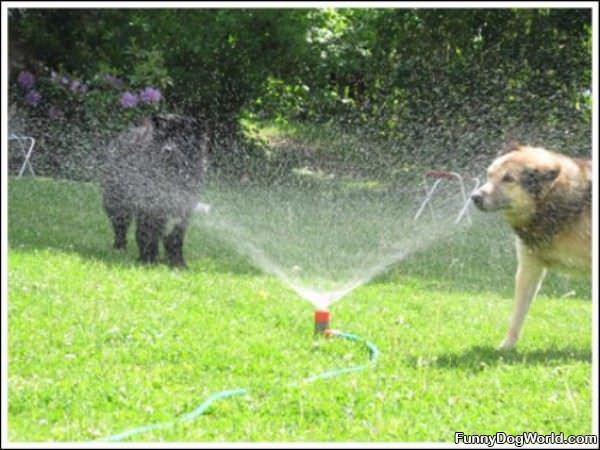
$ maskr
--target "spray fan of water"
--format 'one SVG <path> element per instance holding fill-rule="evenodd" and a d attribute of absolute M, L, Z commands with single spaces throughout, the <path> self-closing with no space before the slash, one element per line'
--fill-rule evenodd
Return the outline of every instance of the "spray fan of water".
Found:
<path fill-rule="evenodd" d="M 392 188 L 384 183 L 359 183 L 342 179 L 305 183 L 298 179 L 285 183 L 273 186 L 247 185 L 209 185 L 203 195 L 203 200 L 211 205 L 209 213 L 196 215 L 195 222 L 216 238 L 227 242 L 264 271 L 278 277 L 302 298 L 312 303 L 318 309 L 325 309 L 358 287 L 413 253 L 424 249 L 434 242 L 459 231 L 469 224 L 468 214 L 456 224 L 457 215 L 465 205 L 464 198 L 457 184 L 443 182 L 421 216 L 414 218 L 425 197 L 424 186 L 414 180 L 404 182 L 396 179 Z"/>

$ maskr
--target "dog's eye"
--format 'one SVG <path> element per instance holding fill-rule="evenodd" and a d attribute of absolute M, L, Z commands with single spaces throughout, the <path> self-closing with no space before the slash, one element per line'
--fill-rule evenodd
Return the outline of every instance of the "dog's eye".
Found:
<path fill-rule="evenodd" d="M 512 182 L 516 180 L 514 178 L 511 174 L 507 173 L 502 177 L 502 182 Z"/>

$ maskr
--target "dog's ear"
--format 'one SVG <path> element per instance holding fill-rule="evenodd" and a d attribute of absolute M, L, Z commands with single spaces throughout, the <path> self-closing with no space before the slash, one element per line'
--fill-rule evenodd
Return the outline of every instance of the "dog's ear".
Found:
<path fill-rule="evenodd" d="M 543 171 L 542 170 L 541 177 L 542 181 L 547 182 L 551 182 L 555 180 L 558 176 L 560 173 L 560 168 L 553 168 L 555 169 L 551 169 Z"/>
<path fill-rule="evenodd" d="M 526 168 L 521 173 L 520 180 L 521 184 L 525 190 L 536 196 L 540 195 L 544 188 L 546 186 L 557 178 L 560 172 L 560 168 L 557 168 L 541 170 L 536 168 Z"/>
<path fill-rule="evenodd" d="M 519 151 L 525 146 L 518 141 L 516 140 L 510 140 L 500 148 L 500 149 L 497 156 L 501 156 L 511 152 L 518 151 Z"/>
<path fill-rule="evenodd" d="M 168 123 L 170 122 L 170 118 L 168 115 L 162 114 L 154 114 L 151 119 L 153 124 L 155 128 L 160 129 L 161 129 L 165 128 Z"/>

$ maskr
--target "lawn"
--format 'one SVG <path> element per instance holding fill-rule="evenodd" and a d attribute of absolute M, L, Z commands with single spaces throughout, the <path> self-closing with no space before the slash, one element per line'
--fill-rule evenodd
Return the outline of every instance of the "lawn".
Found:
<path fill-rule="evenodd" d="M 366 441 L 387 442 L 453 442 L 455 430 L 469 434 L 535 431 L 542 433 L 589 434 L 592 430 L 591 328 L 590 285 L 551 274 L 531 309 L 518 350 L 502 354 L 494 349 L 505 333 L 512 304 L 512 283 L 515 265 L 511 233 L 496 219 L 415 254 L 332 306 L 333 327 L 370 339 L 382 352 L 375 368 L 291 387 L 302 378 L 327 370 L 365 363 L 369 356 L 364 346 L 337 339 L 313 342 L 312 308 L 276 278 L 262 273 L 225 243 L 211 237 L 199 227 L 191 227 L 185 246 L 189 270 L 172 270 L 164 266 L 146 267 L 136 263 L 137 250 L 132 239 L 126 253 L 113 250 L 110 226 L 101 208 L 99 187 L 94 184 L 36 178 L 9 180 L 8 254 L 9 306 L 9 441 L 94 441 L 145 424 L 171 421 L 194 409 L 214 392 L 245 387 L 249 394 L 214 403 L 203 416 L 185 423 L 135 436 L 135 441 L 276 442 Z"/>

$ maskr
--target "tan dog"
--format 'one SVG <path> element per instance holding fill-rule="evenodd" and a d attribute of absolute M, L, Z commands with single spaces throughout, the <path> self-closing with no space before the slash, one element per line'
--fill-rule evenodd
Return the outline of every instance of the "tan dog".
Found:
<path fill-rule="evenodd" d="M 547 269 L 555 269 L 572 274 L 591 277 L 591 204 L 592 166 L 590 160 L 578 160 L 540 148 L 519 145 L 512 147 L 510 151 L 496 159 L 488 168 L 486 184 L 472 195 L 473 202 L 481 211 L 502 211 L 517 235 L 516 241 L 518 262 L 515 284 L 515 301 L 510 328 L 499 348 L 506 349 L 512 348 L 517 342 L 529 307 L 540 287 Z"/>

